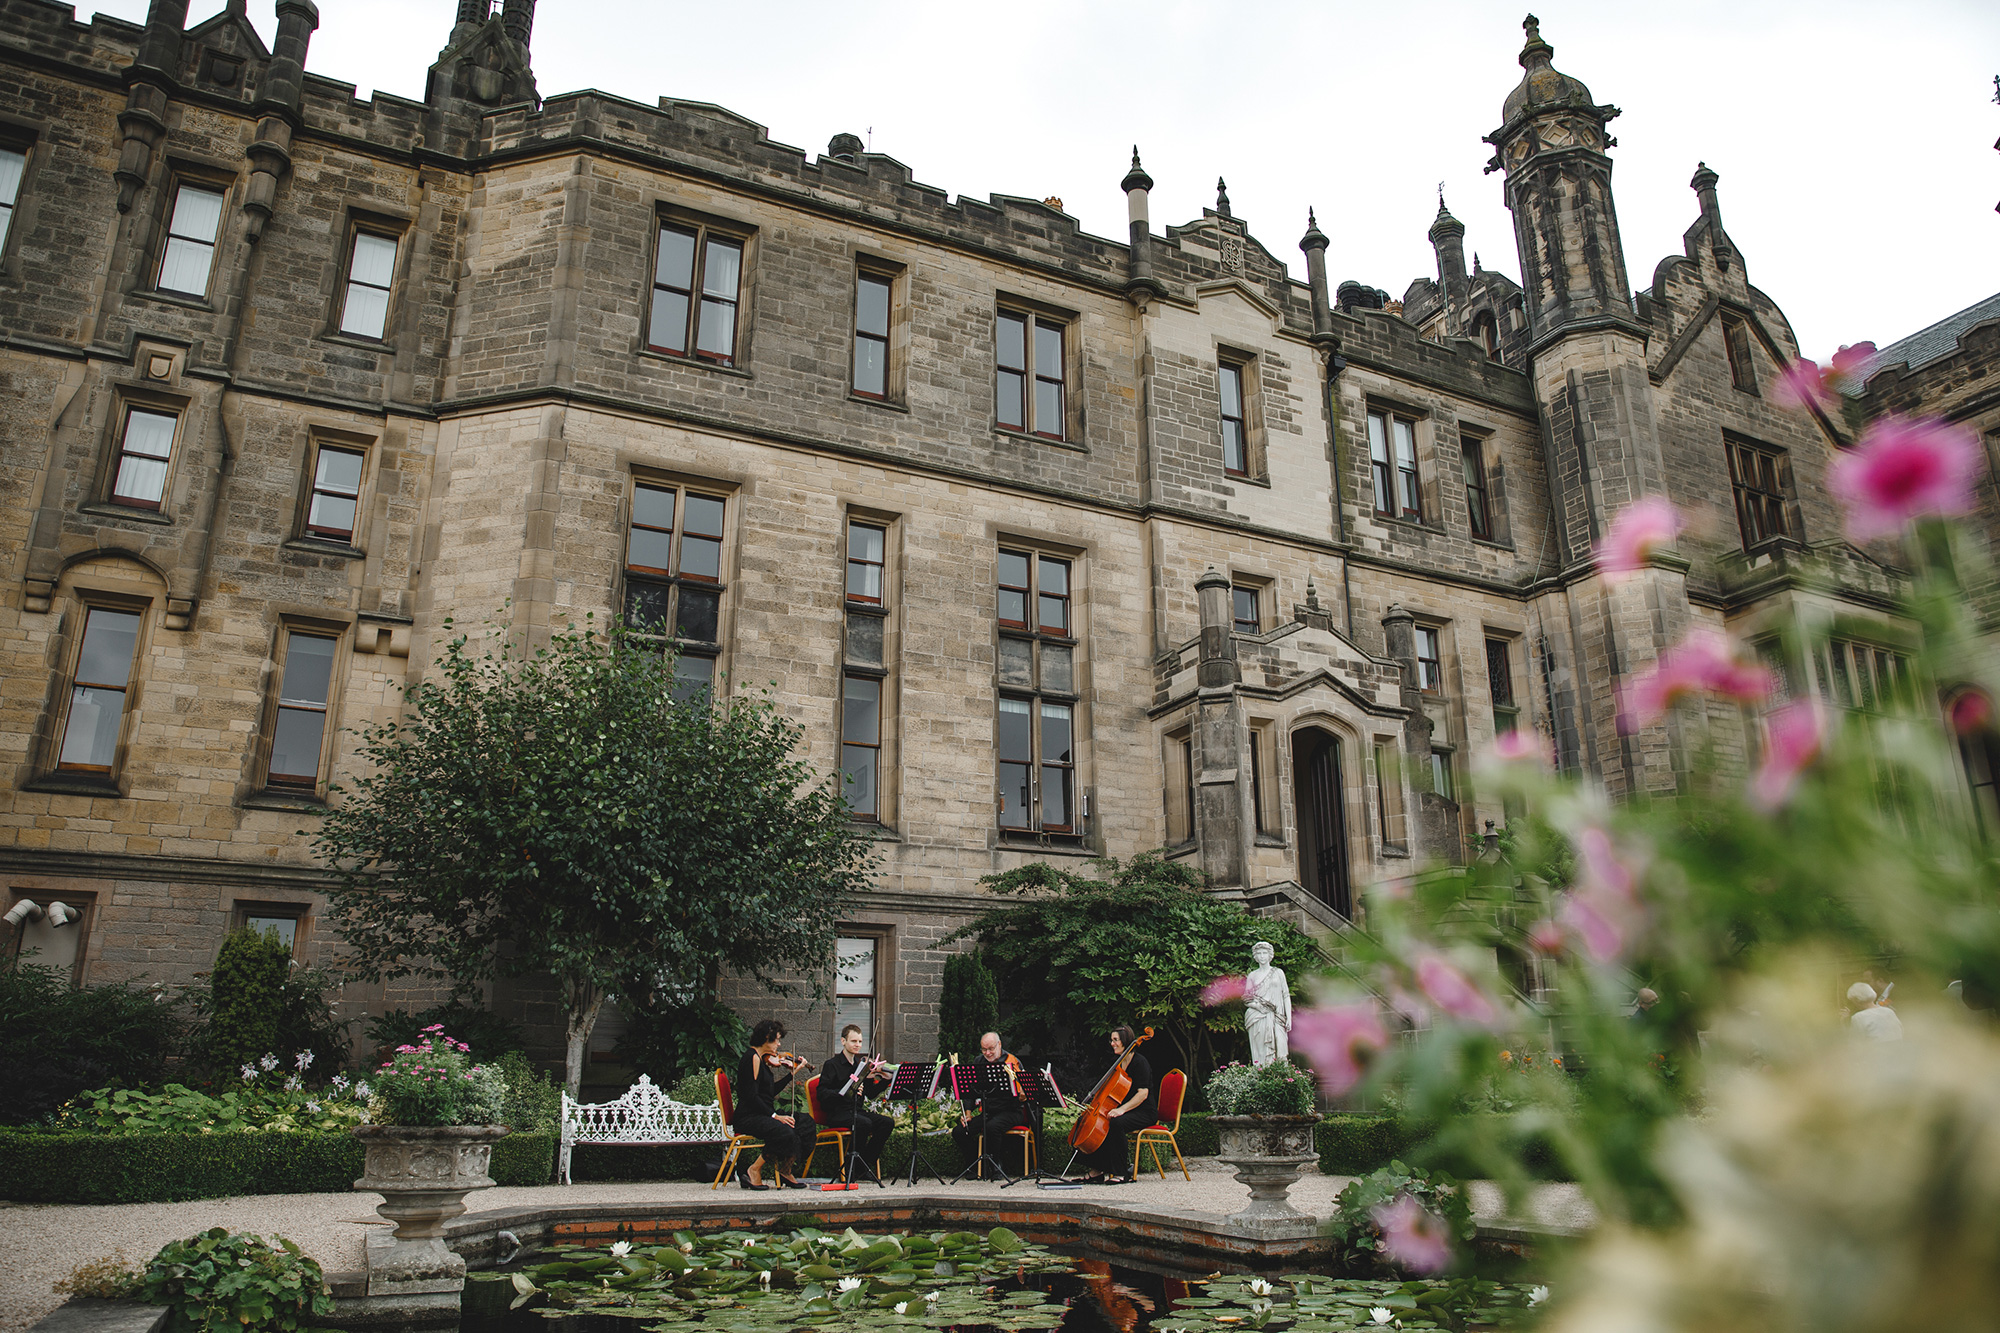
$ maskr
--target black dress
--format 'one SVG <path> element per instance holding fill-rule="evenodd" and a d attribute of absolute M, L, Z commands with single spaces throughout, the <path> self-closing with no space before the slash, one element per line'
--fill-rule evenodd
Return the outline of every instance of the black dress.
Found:
<path fill-rule="evenodd" d="M 788 1069 L 780 1078 L 767 1061 L 756 1061 L 760 1068 L 752 1075 L 754 1051 L 746 1051 L 740 1059 L 735 1085 L 736 1113 L 733 1128 L 736 1133 L 753 1135 L 764 1143 L 764 1156 L 781 1172 L 791 1174 L 802 1149 L 809 1150 L 816 1135 L 816 1128 L 809 1114 L 804 1109 L 785 1113 L 794 1116 L 795 1124 L 790 1127 L 776 1119 L 778 1094 L 791 1083 L 793 1075 Z"/>
<path fill-rule="evenodd" d="M 1143 1090 L 1147 1093 L 1145 1100 L 1124 1115 L 1113 1115 L 1108 1118 L 1107 1131 L 1102 1145 L 1095 1151 L 1084 1156 L 1083 1161 L 1090 1169 L 1116 1176 L 1130 1175 L 1130 1154 L 1127 1144 L 1129 1136 L 1158 1122 L 1157 1094 L 1153 1074 L 1145 1055 L 1135 1052 L 1125 1070 L 1133 1085 L 1121 1105 Z"/>
<path fill-rule="evenodd" d="M 893 1118 L 868 1109 L 853 1094 L 843 1097 L 841 1092 L 853 1075 L 855 1064 L 842 1051 L 837 1053 L 821 1066 L 817 1096 L 822 1124 L 831 1127 L 850 1128 L 855 1131 L 855 1150 L 864 1162 L 879 1171 L 880 1157 L 894 1124 Z M 878 1096 L 890 1083 L 887 1077 L 864 1078 L 859 1090 L 862 1097 Z"/>

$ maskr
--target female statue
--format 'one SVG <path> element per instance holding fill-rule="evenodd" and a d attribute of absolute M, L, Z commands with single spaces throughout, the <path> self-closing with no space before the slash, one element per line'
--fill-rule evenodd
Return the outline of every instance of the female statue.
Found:
<path fill-rule="evenodd" d="M 1288 982 L 1284 970 L 1273 965 L 1274 947 L 1266 940 L 1253 944 L 1252 957 L 1256 967 L 1247 974 L 1245 996 L 1246 1007 L 1245 1020 L 1253 1064 L 1259 1065 L 1286 1058 L 1288 1054 L 1288 1033 L 1292 1023 L 1292 1011 Z"/>

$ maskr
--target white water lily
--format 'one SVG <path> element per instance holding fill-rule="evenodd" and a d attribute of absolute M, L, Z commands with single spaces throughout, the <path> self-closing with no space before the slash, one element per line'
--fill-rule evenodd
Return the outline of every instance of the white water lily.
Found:
<path fill-rule="evenodd" d="M 942 1291 L 934 1289 L 925 1293 L 924 1299 L 930 1303 L 936 1303 L 942 1296 Z"/>
<path fill-rule="evenodd" d="M 1386 1325 L 1393 1319 L 1394 1313 L 1391 1309 L 1383 1307 L 1371 1307 L 1368 1312 L 1373 1322 L 1378 1325 Z"/>
<path fill-rule="evenodd" d="M 1539 1305 L 1546 1301 L 1549 1297 L 1549 1289 L 1545 1286 L 1534 1286 L 1528 1294 L 1528 1302 L 1531 1307 Z"/>
<path fill-rule="evenodd" d="M 772 1280 L 772 1275 L 770 1270 L 760 1270 L 758 1274 L 759 1283 L 764 1286 L 768 1287 Z"/>
<path fill-rule="evenodd" d="M 684 1253 L 693 1253 L 694 1247 L 693 1242 L 682 1242 L 679 1248 Z"/>
<path fill-rule="evenodd" d="M 1248 1284 L 1248 1291 L 1254 1296 L 1269 1296 L 1273 1290 L 1272 1284 L 1262 1278 L 1251 1280 Z"/>
<path fill-rule="evenodd" d="M 845 1277 L 838 1280 L 838 1290 L 843 1294 L 854 1290 L 862 1286 L 862 1280 L 856 1277 Z"/>
<path fill-rule="evenodd" d="M 892 1308 L 894 1313 L 901 1315 L 907 1314 L 909 1306 L 909 1301 L 896 1303 Z"/>
<path fill-rule="evenodd" d="M 624 1241 L 617 1241 L 610 1246 L 610 1255 L 614 1258 L 622 1258 L 629 1254 L 633 1248 L 630 1242 Z"/>

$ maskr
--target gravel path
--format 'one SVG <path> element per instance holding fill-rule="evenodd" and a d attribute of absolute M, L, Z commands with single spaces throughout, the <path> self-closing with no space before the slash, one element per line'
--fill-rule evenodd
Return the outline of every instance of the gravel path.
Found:
<path fill-rule="evenodd" d="M 62 1303 L 50 1286 L 82 1262 L 120 1254 L 137 1266 L 168 1242 L 216 1226 L 290 1237 L 330 1272 L 362 1268 L 367 1228 L 389 1225 L 373 1213 L 379 1195 L 352 1193 L 254 1196 L 172 1204 L 84 1205 L 1 1204 L 0 1330 L 23 1329 Z M 1193 1159 L 1193 1179 L 1146 1177 L 1131 1186 L 1087 1188 L 1077 1196 L 1107 1199 L 1120 1205 L 1194 1210 L 1221 1215 L 1239 1210 L 1248 1200 L 1248 1191 L 1212 1159 Z M 687 1182 L 615 1183 L 496 1188 L 469 1197 L 472 1213 L 544 1202 L 665 1202 L 715 1198 L 706 1185 Z M 1544 1185 L 1529 1202 L 1527 1225 L 1568 1229 L 1589 1225 L 1591 1210 L 1573 1185 Z M 1352 1177 L 1314 1175 L 1304 1176 L 1290 1193 L 1293 1205 L 1323 1218 L 1332 1212 L 1334 1198 Z M 1483 1221 L 1501 1220 L 1500 1191 L 1485 1182 L 1473 1182 L 1474 1213 Z M 923 1186 L 923 1192 L 996 1197 L 994 1185 L 969 1182 L 954 1187 Z"/>

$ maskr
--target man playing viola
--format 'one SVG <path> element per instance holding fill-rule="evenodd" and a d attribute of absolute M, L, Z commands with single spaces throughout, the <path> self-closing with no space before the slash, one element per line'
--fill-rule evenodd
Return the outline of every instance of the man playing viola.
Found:
<path fill-rule="evenodd" d="M 979 1141 L 983 1134 L 990 1153 L 994 1146 L 1009 1130 L 1032 1124 L 1029 1107 L 1010 1090 L 984 1096 L 961 1114 L 961 1124 L 953 1130 L 953 1137 L 964 1157 L 970 1161 L 980 1152 Z M 998 1033 L 988 1032 L 981 1037 L 979 1061 L 986 1064 L 1003 1064 L 1017 1071 L 1021 1068 L 1019 1060 L 1011 1053 L 1004 1051 Z"/>
<path fill-rule="evenodd" d="M 879 1096 L 892 1082 L 888 1076 L 872 1072 L 881 1068 L 882 1061 L 871 1061 L 862 1056 L 863 1031 L 859 1026 L 851 1023 L 841 1028 L 841 1049 L 821 1066 L 817 1093 L 823 1126 L 853 1130 L 854 1148 L 864 1163 L 872 1164 L 879 1176 L 881 1155 L 895 1121 L 860 1104 L 863 1098 Z M 857 1068 L 866 1068 L 860 1083 L 852 1090 L 843 1095 Z"/>

